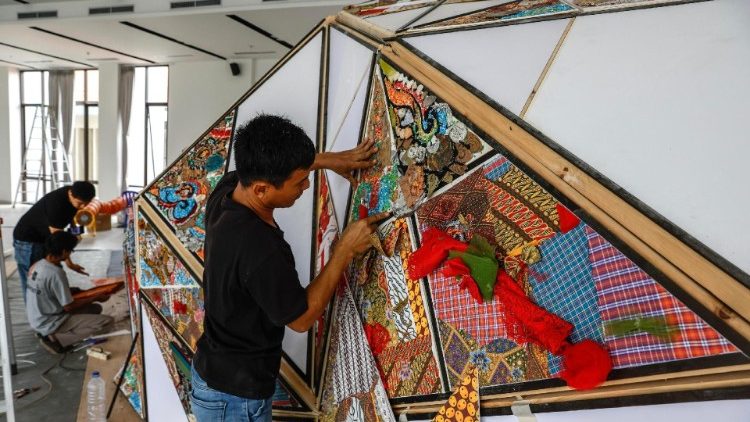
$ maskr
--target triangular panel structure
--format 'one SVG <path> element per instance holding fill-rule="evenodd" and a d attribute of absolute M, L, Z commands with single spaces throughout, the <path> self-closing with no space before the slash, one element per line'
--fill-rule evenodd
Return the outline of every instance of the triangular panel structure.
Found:
<path fill-rule="evenodd" d="M 437 31 L 465 26 L 478 26 L 496 23 L 507 23 L 517 20 L 568 13 L 572 13 L 577 10 L 561 0 L 517 0 L 511 2 L 507 2 L 480 10 L 422 24 L 416 24 L 412 28 L 417 31 Z"/>
<path fill-rule="evenodd" d="M 717 391 L 737 396 L 735 388 L 749 385 L 742 372 L 750 349 L 748 290 L 736 287 L 746 274 L 725 260 L 716 257 L 590 167 L 607 170 L 611 160 L 603 163 L 584 155 L 585 163 L 554 143 L 559 139 L 564 146 L 575 145 L 570 135 L 584 137 L 600 124 L 620 129 L 625 123 L 600 117 L 591 122 L 576 108 L 627 103 L 628 92 L 638 92 L 630 78 L 640 72 L 614 60 L 587 65 L 586 73 L 579 66 L 594 56 L 621 55 L 645 39 L 640 51 L 650 51 L 651 44 L 675 45 L 669 28 L 655 24 L 666 35 L 631 33 L 651 16 L 685 18 L 687 22 L 736 6 L 726 1 L 653 8 L 673 1 L 372 1 L 345 9 L 338 17 L 327 19 L 233 106 L 231 129 L 261 112 L 285 115 L 303 127 L 320 151 L 342 151 L 372 139 L 379 148 L 373 167 L 356 173 L 356 187 L 330 170 L 311 174 L 311 188 L 288 210 L 280 210 L 276 218 L 295 254 L 296 267 L 304 286 L 323 269 L 344 226 L 372 213 L 392 211 L 394 216 L 381 224 L 372 242 L 375 247 L 349 266 L 329 309 L 307 334 L 286 333 L 282 371 L 274 398 L 275 418 L 322 418 L 324 420 L 394 420 L 394 413 L 456 420 L 477 415 L 481 399 L 484 416 L 510 405 L 518 394 L 534 404 L 565 409 L 571 399 L 586 406 L 600 396 L 605 406 L 663 392 L 656 401 L 717 397 Z M 175 227 L 183 205 L 202 207 L 203 196 L 177 207 L 169 203 L 170 194 L 188 194 L 185 184 L 194 175 L 182 171 L 202 156 L 203 137 L 165 175 L 180 174 L 170 186 L 161 176 L 142 196 L 143 213 L 136 215 L 137 265 L 143 308 L 146 393 L 154 380 L 154 352 L 164 368 L 156 375 L 169 378 L 173 387 L 166 404 L 185 397 L 185 377 L 200 313 L 201 209 L 183 227 Z M 442 241 L 452 245 L 480 245 L 491 265 L 497 265 L 501 289 L 482 294 L 467 273 L 457 272 L 455 264 L 435 262 L 435 270 L 412 278 L 413 259 L 434 241 L 434 229 L 446 234 Z M 591 360 L 569 361 L 573 349 L 581 344 L 596 345 L 613 368 L 607 379 L 614 381 L 594 391 L 562 391 L 578 362 L 586 371 Z M 519 314 L 507 296 L 521 300 L 548 321 L 557 319 L 570 327 L 559 350 L 542 339 L 547 327 Z M 618 75 L 623 95 L 610 95 L 606 101 L 564 103 L 592 87 L 596 91 L 602 75 Z M 711 40 L 728 25 L 697 30 Z M 217 174 L 194 173 L 199 185 Z M 742 264 L 741 247 L 728 261 Z M 469 402 L 476 404 L 476 415 L 464 414 Z M 574 132 L 564 130 L 565 122 L 578 121 Z M 646 191 L 633 191 L 650 204 Z M 680 221 L 691 234 L 702 232 Z M 160 415 L 162 402 L 148 414 Z M 660 61 L 644 56 L 635 63 Z M 616 15 L 619 10 L 649 8 Z M 630 36 L 613 39 L 616 31 Z M 644 139 L 653 139 L 653 133 L 642 133 Z"/>
<path fill-rule="evenodd" d="M 158 211 L 160 216 L 178 238 L 183 247 L 189 251 L 198 259 L 203 260 L 203 242 L 205 238 L 205 228 L 203 220 L 206 200 L 225 172 L 235 118 L 235 110 L 230 110 L 198 141 L 194 144 L 170 167 L 140 194 Z"/>

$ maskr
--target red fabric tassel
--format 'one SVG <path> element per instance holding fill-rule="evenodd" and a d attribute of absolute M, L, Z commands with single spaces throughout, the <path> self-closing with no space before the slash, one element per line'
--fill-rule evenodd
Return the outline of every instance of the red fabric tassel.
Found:
<path fill-rule="evenodd" d="M 515 338 L 514 340 L 521 343 L 532 342 L 544 348 L 554 354 L 558 354 L 560 350 L 566 343 L 565 339 L 569 336 L 573 329 L 573 325 L 554 314 L 549 312 L 532 302 L 521 288 L 504 270 L 498 272 L 498 288 L 494 291 L 499 291 L 499 297 L 505 308 L 506 314 L 511 314 L 523 328 L 508 327 L 508 332 L 517 336 L 522 334 L 524 338 Z"/>
<path fill-rule="evenodd" d="M 573 345 L 568 345 L 562 349 L 562 361 L 563 369 L 560 374 L 561 379 L 565 380 L 570 387 L 580 390 L 587 390 L 595 388 L 605 381 L 612 368 L 612 363 L 609 353 L 600 345 L 594 341 L 587 339 Z"/>
<path fill-rule="evenodd" d="M 573 213 L 564 206 L 558 203 L 556 207 L 559 219 L 559 227 L 562 233 L 566 233 L 576 228 L 580 223 L 580 219 Z"/>
<path fill-rule="evenodd" d="M 443 275 L 447 277 L 456 277 L 460 279 L 459 287 L 468 291 L 471 297 L 479 303 L 483 303 L 483 298 L 476 282 L 471 275 L 470 270 L 460 257 L 446 260 L 444 269 L 442 271 Z"/>
<path fill-rule="evenodd" d="M 435 228 L 429 228 L 423 234 L 423 239 L 421 247 L 410 256 L 408 264 L 408 271 L 410 279 L 417 280 L 433 272 L 447 257 L 450 250 L 466 251 L 468 245 L 453 238 L 445 232 Z"/>

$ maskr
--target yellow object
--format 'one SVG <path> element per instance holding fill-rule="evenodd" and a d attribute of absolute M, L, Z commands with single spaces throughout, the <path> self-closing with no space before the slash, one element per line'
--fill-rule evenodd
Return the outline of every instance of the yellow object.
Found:
<path fill-rule="evenodd" d="M 471 422 L 478 421 L 480 417 L 480 409 L 478 389 L 479 389 L 479 372 L 477 367 L 471 366 L 467 370 L 461 381 L 461 384 L 457 386 L 454 392 L 440 409 L 433 421 L 436 422 Z"/>
<path fill-rule="evenodd" d="M 111 354 L 111 352 L 105 350 L 99 347 L 92 347 L 87 350 L 87 355 L 93 358 L 94 358 L 102 360 L 108 360 Z"/>

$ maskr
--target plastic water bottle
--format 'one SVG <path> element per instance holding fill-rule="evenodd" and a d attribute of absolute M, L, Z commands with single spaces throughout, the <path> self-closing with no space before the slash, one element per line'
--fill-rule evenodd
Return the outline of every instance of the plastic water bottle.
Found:
<path fill-rule="evenodd" d="M 88 422 L 106 422 L 105 407 L 105 383 L 98 371 L 94 371 L 87 385 L 87 406 Z"/>

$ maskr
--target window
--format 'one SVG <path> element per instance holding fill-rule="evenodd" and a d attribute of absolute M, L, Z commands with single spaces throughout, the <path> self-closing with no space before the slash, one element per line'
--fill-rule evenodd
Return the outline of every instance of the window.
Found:
<path fill-rule="evenodd" d="M 143 188 L 152 180 L 163 171 L 166 165 L 168 92 L 168 66 L 154 66 L 152 67 L 136 67 L 133 85 L 131 116 L 128 137 L 127 182 L 129 188 L 138 189 Z"/>
<path fill-rule="evenodd" d="M 21 76 L 21 104 L 22 114 L 21 119 L 23 138 L 22 136 L 21 154 L 28 162 L 26 170 L 29 175 L 44 175 L 47 171 L 47 163 L 43 161 L 45 151 L 39 150 L 40 145 L 31 145 L 28 152 L 27 147 L 29 138 L 41 139 L 42 124 L 41 119 L 42 114 L 47 112 L 47 108 L 49 104 L 48 88 L 49 72 L 45 71 L 22 71 Z M 40 183 L 35 180 L 25 181 L 24 195 L 18 199 L 22 202 L 35 201 L 37 197 L 51 190 L 51 182 Z M 38 193 L 34 196 L 28 195 L 32 193 Z"/>
<path fill-rule="evenodd" d="M 99 137 L 98 113 L 99 111 L 98 102 L 99 74 L 98 70 L 77 70 L 75 73 L 74 94 L 75 107 L 74 111 L 73 140 L 71 147 L 71 163 L 75 180 L 88 180 L 94 182 L 98 181 L 98 164 L 97 153 Z"/>

